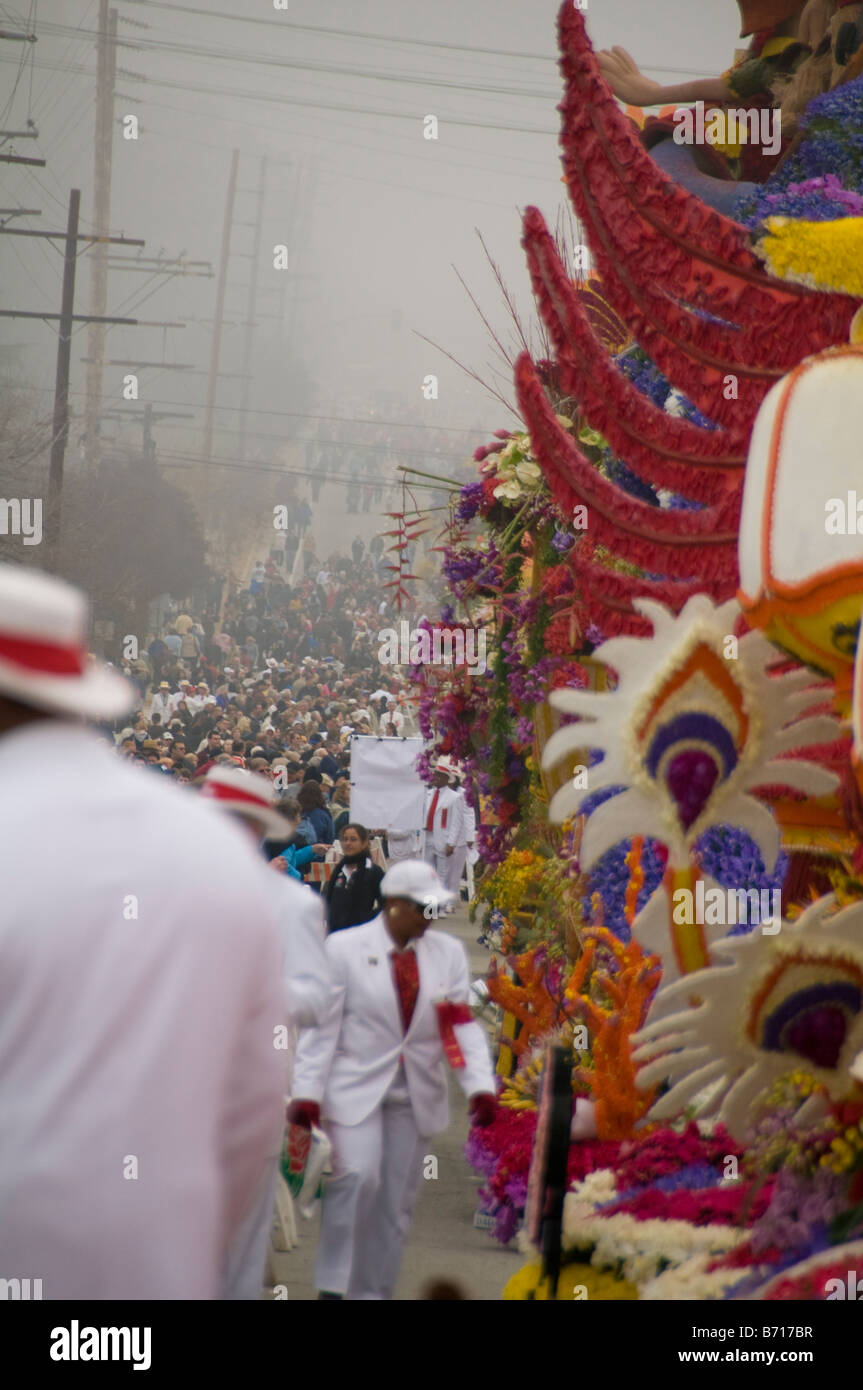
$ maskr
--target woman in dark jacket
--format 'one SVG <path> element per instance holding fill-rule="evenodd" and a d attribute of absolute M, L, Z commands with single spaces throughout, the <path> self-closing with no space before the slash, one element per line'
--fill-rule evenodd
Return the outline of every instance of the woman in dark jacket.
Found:
<path fill-rule="evenodd" d="M 349 823 L 342 831 L 340 837 L 343 854 L 322 894 L 326 902 L 329 933 L 371 921 L 382 909 L 380 886 L 384 872 L 372 862 L 369 852 L 369 830 L 356 823 Z"/>
<path fill-rule="evenodd" d="M 331 846 L 335 839 L 335 831 L 332 817 L 326 806 L 323 789 L 320 783 L 311 780 L 302 783 L 297 794 L 297 800 L 302 818 L 310 821 L 315 831 L 315 841 Z"/>

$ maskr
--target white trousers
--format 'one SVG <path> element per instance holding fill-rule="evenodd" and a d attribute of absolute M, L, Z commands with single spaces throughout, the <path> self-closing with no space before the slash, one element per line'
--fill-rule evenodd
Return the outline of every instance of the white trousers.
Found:
<path fill-rule="evenodd" d="M 450 857 L 443 856 L 443 868 L 438 871 L 445 887 L 458 896 L 459 888 L 467 857 L 468 850 L 466 844 L 461 846 L 456 845 Z"/>
<path fill-rule="evenodd" d="M 266 1269 L 269 1239 L 273 1221 L 277 1180 L 280 1160 L 277 1156 L 267 1166 L 259 1180 L 249 1212 L 232 1239 L 223 1280 L 223 1298 L 230 1301 L 260 1300 Z"/>
<path fill-rule="evenodd" d="M 333 1146 L 333 1175 L 324 1180 L 321 1221 L 314 1282 L 318 1290 L 345 1294 L 349 1300 L 391 1300 L 419 1186 L 425 1141 L 418 1133 L 410 1103 L 384 1103 L 362 1122 L 352 1127 L 329 1123 L 327 1127 Z"/>
<path fill-rule="evenodd" d="M 445 865 L 449 862 L 444 850 L 436 850 L 431 836 L 427 833 L 425 837 L 423 848 L 423 857 L 426 863 L 430 864 L 443 882 L 446 870 Z"/>

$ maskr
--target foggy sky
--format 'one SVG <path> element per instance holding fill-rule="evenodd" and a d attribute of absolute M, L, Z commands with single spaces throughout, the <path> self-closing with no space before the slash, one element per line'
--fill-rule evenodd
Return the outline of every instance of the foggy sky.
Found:
<path fill-rule="evenodd" d="M 272 0 L 188 1 L 201 15 L 119 0 L 120 37 L 224 50 L 232 59 L 120 48 L 117 65 L 149 80 L 117 75 L 111 230 L 147 239 L 142 255 L 185 256 L 217 265 L 231 150 L 242 151 L 225 316 L 244 319 L 252 237 L 259 158 L 268 159 L 259 314 L 288 309 L 283 323 L 261 317 L 256 331 L 251 396 L 256 447 L 266 452 L 279 446 L 265 434 L 302 438 L 309 423 L 283 415 L 300 361 L 317 388 L 293 409 L 348 416 L 376 391 L 388 392 L 394 410 L 446 427 L 510 427 L 513 418 L 414 332 L 425 334 L 483 376 L 491 377 L 492 344 L 451 267 L 457 266 L 497 331 L 509 342 L 511 326 L 474 231 L 480 229 L 519 307 L 530 317 L 528 279 L 519 242 L 519 208 L 536 202 L 552 226 L 565 200 L 557 149 L 559 76 L 556 65 L 556 0 L 290 0 L 288 13 L 273 10 Z M 41 135 L 5 148 L 48 160 L 45 170 L 2 165 L 2 205 L 42 208 L 42 218 L 16 219 L 8 225 L 62 229 L 70 187 L 81 187 L 84 226 L 92 215 L 96 0 L 38 0 L 34 71 L 26 67 L 11 97 L 23 45 L 0 42 L 3 129 L 21 129 L 30 114 Z M 590 0 L 588 27 L 597 48 L 621 43 L 659 81 L 721 71 L 731 63 L 740 25 L 734 0 Z M 108 312 L 188 322 L 183 331 L 112 328 L 108 357 L 209 363 L 210 328 L 191 320 L 213 317 L 215 279 L 150 280 L 142 274 L 111 273 Z M 48 242 L 0 236 L 2 306 L 58 311 L 62 260 Z M 16 377 L 43 411 L 50 409 L 56 357 L 56 325 L 0 319 L 0 345 L 22 345 Z M 200 444 L 206 376 L 141 371 L 141 399 L 196 410 L 195 421 L 159 425 L 158 443 L 189 451 Z M 392 74 L 389 81 L 240 61 L 244 54 Z M 72 406 L 83 406 L 85 328 L 73 343 Z M 225 330 L 222 367 L 240 371 L 243 329 Z M 387 43 L 302 32 L 303 24 L 394 37 Z M 513 58 L 411 45 L 413 39 L 532 55 Z M 106 407 L 120 407 L 122 368 L 105 369 Z M 0 6 L 4 26 L 26 27 L 27 0 Z M 137 114 L 142 128 L 138 142 L 123 140 L 119 123 L 125 113 Z M 88 312 L 87 256 L 81 255 L 76 311 Z M 440 400 L 423 403 L 419 383 L 431 371 L 440 379 Z M 234 408 L 241 397 L 238 381 L 220 384 L 219 405 Z M 290 270 L 272 269 L 272 246 L 289 246 Z M 423 140 L 423 116 L 438 117 L 440 139 Z M 452 435 L 454 452 L 471 452 L 480 438 Z M 514 129 L 462 127 L 456 117 Z M 226 430 L 237 425 L 231 408 L 216 417 Z M 429 77 L 464 85 L 464 90 L 427 85 Z M 472 85 L 506 89 L 492 94 L 469 90 Z M 58 23 L 80 34 L 49 32 Z M 363 115 L 364 107 L 395 114 Z M 255 102 L 254 92 L 280 99 Z"/>

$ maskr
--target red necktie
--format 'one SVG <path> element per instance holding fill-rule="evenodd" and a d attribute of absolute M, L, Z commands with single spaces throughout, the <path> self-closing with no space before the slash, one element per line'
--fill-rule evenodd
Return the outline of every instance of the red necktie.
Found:
<path fill-rule="evenodd" d="M 427 819 L 426 830 L 430 832 L 434 831 L 434 819 L 438 803 L 440 793 L 440 789 L 436 788 L 431 801 Z"/>
<path fill-rule="evenodd" d="M 394 981 L 399 999 L 404 1030 L 406 1034 L 412 1020 L 419 989 L 418 963 L 415 951 L 410 949 L 392 952 L 393 972 Z"/>

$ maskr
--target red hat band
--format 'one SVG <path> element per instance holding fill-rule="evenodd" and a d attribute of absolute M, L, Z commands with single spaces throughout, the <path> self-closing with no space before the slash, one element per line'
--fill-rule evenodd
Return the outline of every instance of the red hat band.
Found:
<path fill-rule="evenodd" d="M 264 797 L 259 797 L 251 793 L 243 792 L 229 786 L 220 784 L 214 781 L 204 782 L 200 793 L 208 798 L 237 803 L 246 803 L 259 810 L 268 811 L 273 809 L 272 804 Z"/>
<path fill-rule="evenodd" d="M 81 676 L 86 668 L 85 651 L 80 647 L 68 647 L 49 642 L 41 642 L 8 633 L 0 633 L 0 659 L 21 667 L 29 672 L 51 676 Z"/>

